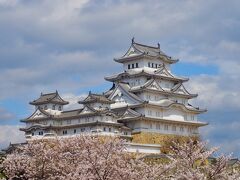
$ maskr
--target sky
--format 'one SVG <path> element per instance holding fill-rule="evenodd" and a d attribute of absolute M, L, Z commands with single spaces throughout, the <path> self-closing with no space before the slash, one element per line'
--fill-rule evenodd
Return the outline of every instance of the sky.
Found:
<path fill-rule="evenodd" d="M 46 93 L 58 90 L 62 97 L 72 103 L 66 108 L 71 109 L 79 106 L 75 103 L 90 91 L 100 93 L 110 88 L 112 84 L 104 80 L 104 76 L 115 74 L 122 71 L 122 65 L 114 62 L 113 58 L 122 56 L 130 46 L 131 38 L 135 37 L 136 42 L 156 46 L 159 42 L 163 51 L 170 56 L 180 59 L 178 63 L 172 66 L 172 71 L 177 75 L 189 77 L 190 81 L 185 84 L 190 92 L 199 94 L 198 98 L 193 100 L 193 104 L 202 108 L 207 108 L 208 112 L 198 117 L 202 121 L 209 122 L 208 126 L 201 128 L 202 139 L 207 140 L 211 146 L 216 146 L 220 148 L 222 153 L 230 154 L 240 157 L 240 61 L 240 10 L 240 1 L 234 0 L 210 0 L 206 1 L 196 0 L 171 0 L 167 1 L 159 0 L 139 1 L 115 0 L 50 0 L 0 0 L 0 112 L 0 148 L 6 147 L 10 142 L 14 143 L 24 141 L 24 135 L 18 128 L 25 125 L 18 120 L 28 117 L 34 111 L 29 102 L 39 97 L 41 92 Z"/>

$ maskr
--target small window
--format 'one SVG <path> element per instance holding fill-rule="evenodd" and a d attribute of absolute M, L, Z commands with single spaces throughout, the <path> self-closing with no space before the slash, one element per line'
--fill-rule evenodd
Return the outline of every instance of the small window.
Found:
<path fill-rule="evenodd" d="M 55 105 L 53 105 L 52 108 L 52 110 L 55 110 Z"/>
<path fill-rule="evenodd" d="M 44 108 L 44 110 L 47 110 L 47 105 L 45 105 Z"/>
<path fill-rule="evenodd" d="M 134 64 L 132 64 L 132 68 L 134 68 Z"/>
<path fill-rule="evenodd" d="M 136 68 L 138 68 L 139 67 L 137 62 L 136 64 Z"/>
<path fill-rule="evenodd" d="M 32 136 L 34 136 L 34 133 L 32 133 Z"/>
<path fill-rule="evenodd" d="M 43 131 L 41 131 L 40 130 L 39 135 L 43 135 Z"/>
<path fill-rule="evenodd" d="M 124 132 L 124 135 L 128 135 L 128 133 L 126 132 Z"/>
<path fill-rule="evenodd" d="M 150 123 L 149 126 L 150 129 L 152 129 L 152 123 Z"/>
<path fill-rule="evenodd" d="M 106 127 L 105 128 L 104 126 L 103 131 L 106 131 Z"/>
<path fill-rule="evenodd" d="M 180 131 L 183 132 L 184 132 L 184 127 L 180 127 Z"/>
<path fill-rule="evenodd" d="M 194 121 L 194 115 L 191 115 L 191 120 Z"/>
<path fill-rule="evenodd" d="M 152 116 L 150 115 L 152 115 L 152 111 L 150 110 L 148 110 L 148 115 Z"/>
<path fill-rule="evenodd" d="M 148 62 L 148 67 L 150 67 L 150 62 Z"/>
<path fill-rule="evenodd" d="M 71 120 L 67 120 L 67 124 L 71 124 Z"/>
<path fill-rule="evenodd" d="M 128 69 L 132 68 L 131 67 L 129 63 L 128 65 Z"/>
<path fill-rule="evenodd" d="M 152 69 L 154 67 L 154 63 L 152 63 Z"/>
<path fill-rule="evenodd" d="M 159 67 L 157 66 L 159 65 L 155 64 L 155 68 Z"/>
<path fill-rule="evenodd" d="M 76 129 L 74 129 L 74 135 L 76 133 Z"/>
<path fill-rule="evenodd" d="M 59 105 L 58 110 L 61 111 L 62 109 L 61 105 L 60 107 Z"/>
<path fill-rule="evenodd" d="M 168 125 L 164 125 L 164 130 L 168 130 Z"/>
<path fill-rule="evenodd" d="M 184 120 L 187 120 L 187 115 L 185 113 L 184 118 Z"/>
<path fill-rule="evenodd" d="M 111 128 L 109 128 L 109 132 L 111 132 Z"/>
<path fill-rule="evenodd" d="M 63 133 L 65 136 L 67 134 L 67 130 L 64 130 Z"/>
<path fill-rule="evenodd" d="M 85 128 L 81 128 L 81 132 L 84 132 L 85 130 Z"/>

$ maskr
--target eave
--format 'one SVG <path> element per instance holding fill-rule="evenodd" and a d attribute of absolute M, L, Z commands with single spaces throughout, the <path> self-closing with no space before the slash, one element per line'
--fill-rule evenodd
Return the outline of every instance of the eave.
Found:
<path fill-rule="evenodd" d="M 139 55 L 134 55 L 126 57 L 116 58 L 114 58 L 114 62 L 115 61 L 119 63 L 123 63 L 136 60 L 142 58 L 148 58 L 150 60 L 155 60 L 156 58 L 160 60 L 162 60 L 167 63 L 172 64 L 176 63 L 180 60 L 176 59 L 177 60 L 173 59 L 169 59 L 171 58 L 165 55 L 160 54 L 157 56 L 152 56 L 145 53 L 143 53 Z"/>
<path fill-rule="evenodd" d="M 149 89 L 141 87 L 137 89 L 132 89 L 129 91 L 135 93 L 137 92 L 141 92 L 145 91 L 146 92 L 150 92 L 162 94 L 167 95 L 172 95 L 178 97 L 188 98 L 189 99 L 194 98 L 198 96 L 198 94 L 191 94 L 189 95 L 181 94 L 169 91 L 164 91 L 152 89 Z"/>
<path fill-rule="evenodd" d="M 139 77 L 144 76 L 152 78 L 154 78 L 166 80 L 172 80 L 178 82 L 186 82 L 190 79 L 189 78 L 185 78 L 173 77 L 169 77 L 161 75 L 155 74 L 151 74 L 144 71 L 134 74 L 130 74 L 126 72 L 118 74 L 116 77 L 105 77 L 104 79 L 111 82 L 119 81 L 125 78 Z"/>
<path fill-rule="evenodd" d="M 111 122 L 113 123 L 109 122 L 99 121 L 94 121 L 96 122 L 81 123 L 77 124 L 61 125 L 55 126 L 57 125 L 46 125 L 48 126 L 42 125 L 35 125 L 28 128 L 20 128 L 21 131 L 28 132 L 35 129 L 59 129 L 72 128 L 83 127 L 90 126 L 103 125 L 107 125 L 111 126 L 120 127 L 124 126 L 123 124 L 119 123 Z"/>
<path fill-rule="evenodd" d="M 195 109 L 190 109 L 183 104 L 182 103 L 174 102 L 166 106 L 163 106 L 158 104 L 154 104 L 149 102 L 145 102 L 143 105 L 146 107 L 159 107 L 163 109 L 169 109 L 173 106 L 179 106 L 186 110 L 186 111 L 198 114 L 203 113 L 208 111 L 205 109 L 201 109 L 192 107 Z"/>
<path fill-rule="evenodd" d="M 66 105 L 70 103 L 65 101 L 64 102 L 54 101 L 49 101 L 37 102 L 31 101 L 33 102 L 29 102 L 29 104 L 34 105 L 43 105 L 49 103 L 61 105 Z"/>
<path fill-rule="evenodd" d="M 172 120 L 159 118 L 145 117 L 140 117 L 136 118 L 122 119 L 117 120 L 121 123 L 124 123 L 132 121 L 150 120 L 155 121 L 166 123 L 173 124 L 181 124 L 188 125 L 197 126 L 199 127 L 208 125 L 209 123 L 202 122 L 198 121 L 186 121 Z"/>

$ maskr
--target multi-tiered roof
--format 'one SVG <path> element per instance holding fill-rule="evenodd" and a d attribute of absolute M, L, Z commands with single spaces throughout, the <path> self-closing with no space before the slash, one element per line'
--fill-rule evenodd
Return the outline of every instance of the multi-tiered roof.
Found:
<path fill-rule="evenodd" d="M 167 55 L 160 49 L 160 44 L 156 47 L 136 43 L 133 38 L 131 45 L 127 51 L 122 57 L 113 59 L 117 62 L 123 64 L 124 71 L 115 75 L 105 77 L 106 80 L 114 83 L 113 89 L 105 93 L 108 98 L 112 100 L 121 99 L 116 97 L 120 91 L 121 96 L 125 97 L 125 102 L 112 104 L 112 109 L 119 110 L 127 107 L 131 115 L 129 118 L 125 117 L 118 121 L 128 123 L 130 120 L 139 121 L 143 119 L 150 122 L 155 121 L 173 124 L 173 123 L 177 123 L 181 125 L 194 125 L 195 127 L 206 125 L 205 123 L 194 120 L 186 120 L 170 119 L 162 117 L 149 117 L 142 109 L 157 109 L 161 111 L 167 111 L 173 109 L 178 109 L 184 113 L 194 115 L 202 113 L 206 111 L 205 109 L 201 109 L 190 104 L 187 100 L 197 97 L 197 94 L 190 93 L 185 87 L 183 83 L 188 81 L 189 78 L 180 77 L 173 74 L 171 71 L 170 65 L 179 61 Z M 157 95 L 155 97 L 159 96 L 159 98 L 154 100 L 144 98 L 148 93 Z M 170 87 L 164 87 L 164 82 L 170 83 Z M 134 83 L 135 79 L 138 83 Z"/>

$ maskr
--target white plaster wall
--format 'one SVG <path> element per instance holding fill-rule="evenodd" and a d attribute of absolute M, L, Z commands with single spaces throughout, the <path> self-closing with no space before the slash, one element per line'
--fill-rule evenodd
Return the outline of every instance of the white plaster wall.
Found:
<path fill-rule="evenodd" d="M 167 134 L 171 134 L 187 136 L 191 135 L 194 133 L 198 133 L 198 128 L 192 126 L 181 124 L 174 124 L 170 122 L 169 123 L 165 123 L 158 121 L 153 121 L 150 120 L 146 121 L 141 121 L 139 126 L 133 125 L 133 127 L 140 127 L 138 128 L 133 128 L 133 132 L 140 132 L 138 131 L 145 132 L 154 133 Z M 165 126 L 167 126 L 167 130 L 166 128 Z M 137 122 L 134 123 L 137 124 Z M 191 132 L 190 130 L 191 128 Z M 176 128 L 173 128 L 174 127 Z"/>
<path fill-rule="evenodd" d="M 139 68 L 148 67 L 148 63 L 150 62 L 150 67 L 152 68 L 152 63 L 154 64 L 154 68 L 152 69 L 157 69 L 156 68 L 155 64 L 157 64 L 159 68 L 159 65 L 162 65 L 164 63 L 166 68 L 169 70 L 170 70 L 170 65 L 166 63 L 163 62 L 162 60 L 158 59 L 153 60 L 153 59 L 150 60 L 146 58 L 143 59 L 130 61 L 129 62 L 125 62 L 123 65 L 123 69 L 127 71 L 128 69 L 128 64 L 130 64 L 132 70 L 132 65 L 133 63 L 135 68 L 136 67 L 136 63 L 138 63 Z"/>
<path fill-rule="evenodd" d="M 164 95 L 162 95 L 158 93 L 148 92 L 143 92 L 139 94 L 140 98 L 147 101 L 152 101 L 156 102 L 162 99 L 164 99 L 167 97 Z"/>
<path fill-rule="evenodd" d="M 130 69 L 128 69 L 128 65 L 129 63 L 132 70 L 132 64 L 134 64 L 134 69 L 136 69 L 136 63 L 138 63 L 138 67 L 140 68 L 144 67 L 144 61 L 142 60 L 133 60 L 135 61 L 130 61 L 126 63 L 123 64 L 123 69 L 127 71 Z"/>
<path fill-rule="evenodd" d="M 127 149 L 128 152 L 131 152 L 135 153 L 133 152 L 142 153 L 150 153 L 148 154 L 160 153 L 160 146 L 152 145 L 142 144 L 138 144 L 130 143 L 132 144 L 128 144 Z"/>
<path fill-rule="evenodd" d="M 164 89 L 168 90 L 172 90 L 170 89 L 173 88 L 174 84 L 172 81 L 164 80 L 158 80 L 159 85 Z"/>
<path fill-rule="evenodd" d="M 184 121 L 184 114 L 186 114 L 181 111 L 177 109 L 166 109 L 168 110 L 164 111 L 163 116 L 164 119 L 175 120 L 179 120 Z"/>

